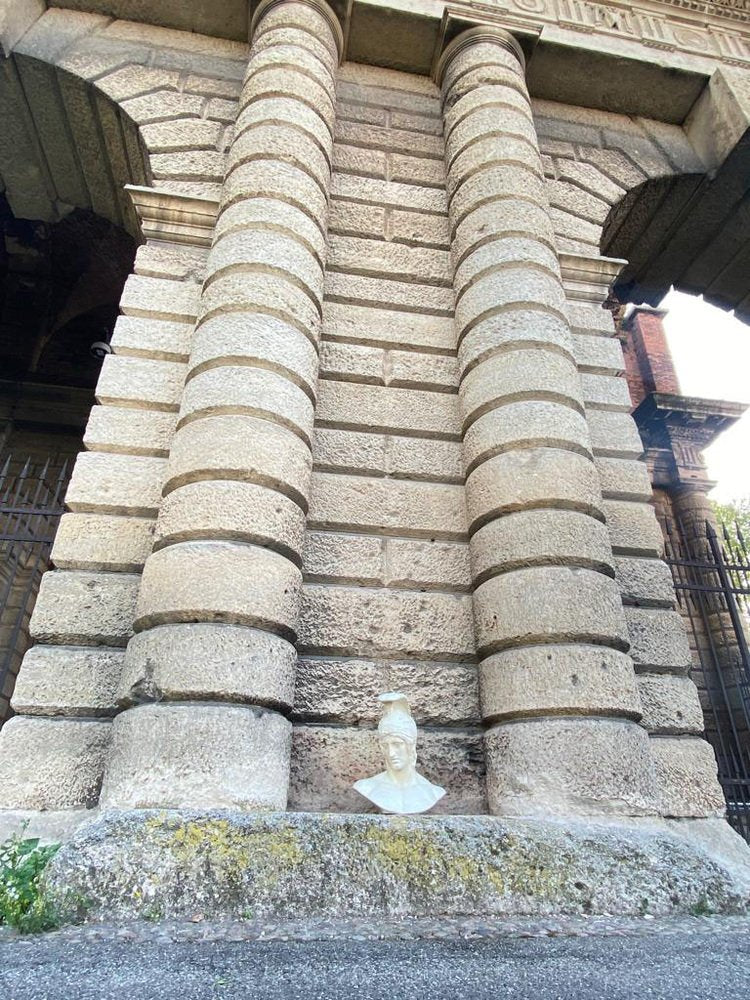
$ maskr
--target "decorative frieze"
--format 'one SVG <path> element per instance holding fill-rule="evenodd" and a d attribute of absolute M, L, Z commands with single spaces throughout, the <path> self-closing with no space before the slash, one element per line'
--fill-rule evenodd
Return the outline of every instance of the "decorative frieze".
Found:
<path fill-rule="evenodd" d="M 750 62 L 750 0 L 727 0 L 723 3 L 704 2 L 700 0 L 667 0 L 635 7 L 628 3 L 598 3 L 587 0 L 492 0 L 492 2 L 452 5 L 448 10 L 456 16 L 469 17 L 469 8 L 473 17 L 502 14 L 505 26 L 530 31 L 537 22 L 550 23 L 582 33 L 608 36 L 640 43 L 651 48 L 699 54 L 731 64 L 744 65 Z M 706 15 L 715 18 L 731 18 L 733 23 L 725 27 L 706 19 Z M 681 8 L 681 14 L 675 14 L 673 7 Z"/>

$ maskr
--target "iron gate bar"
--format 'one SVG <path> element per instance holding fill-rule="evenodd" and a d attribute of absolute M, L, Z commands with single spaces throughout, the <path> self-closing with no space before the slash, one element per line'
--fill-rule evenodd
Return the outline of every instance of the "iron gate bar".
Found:
<path fill-rule="evenodd" d="M 686 533 L 684 525 L 671 517 L 661 516 L 665 545 L 665 559 L 670 567 L 679 605 L 689 622 L 698 659 L 692 671 L 700 675 L 706 734 L 717 755 L 718 774 L 727 802 L 727 819 L 750 842 L 750 651 L 742 615 L 747 612 L 750 589 L 750 560 L 741 530 L 736 526 L 733 535 L 722 525 L 723 545 L 711 523 L 703 524 L 700 537 Z"/>
<path fill-rule="evenodd" d="M 64 510 L 63 498 L 72 469 L 71 459 L 52 454 L 36 459 L 31 456 L 21 458 L 9 453 L 0 470 L 0 614 L 0 726 L 10 713 L 9 700 L 12 681 L 29 640 L 25 633 L 42 575 L 49 563 L 49 555 L 60 518 Z"/>

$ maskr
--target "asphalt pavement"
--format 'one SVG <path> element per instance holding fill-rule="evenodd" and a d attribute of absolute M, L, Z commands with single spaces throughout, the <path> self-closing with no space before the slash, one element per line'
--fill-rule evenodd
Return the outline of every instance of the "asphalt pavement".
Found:
<path fill-rule="evenodd" d="M 400 940 L 357 939 L 350 935 L 327 940 L 227 940 L 220 931 L 186 941 L 155 926 L 131 940 L 120 940 L 117 932 L 71 936 L 64 932 L 30 939 L 14 938 L 0 940 L 0 999 L 5 1000 L 156 1000 L 303 1000 L 423 1000 L 441 998 L 562 1000 L 742 1000 L 750 997 L 750 922 L 717 919 L 660 927 L 658 922 L 615 933 L 548 931 L 506 934 L 494 930 L 470 936 Z"/>

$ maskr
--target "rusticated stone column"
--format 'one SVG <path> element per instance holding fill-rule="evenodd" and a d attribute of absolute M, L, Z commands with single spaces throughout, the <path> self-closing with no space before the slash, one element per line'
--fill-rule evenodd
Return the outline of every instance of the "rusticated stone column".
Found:
<path fill-rule="evenodd" d="M 198 317 L 177 430 L 171 450 L 153 554 L 146 563 L 136 612 L 135 635 L 128 647 L 119 699 L 128 709 L 114 721 L 113 747 L 100 800 L 104 808 L 169 807 L 285 808 L 292 727 L 284 714 L 292 705 L 296 654 L 294 646 L 301 584 L 301 556 L 311 465 L 311 441 L 317 374 L 335 102 L 335 74 L 341 50 L 341 30 L 334 15 L 322 0 L 265 0 L 255 14 L 249 60 Z"/>
<path fill-rule="evenodd" d="M 638 724 L 641 713 L 626 630 L 601 503 L 600 488 L 592 457 L 546 196 L 541 161 L 523 74 L 524 57 L 515 39 L 500 28 L 479 26 L 465 31 L 447 47 L 437 71 L 443 97 L 465 464 L 483 716 L 488 727 L 486 749 L 490 809 L 495 814 L 600 813 L 646 814 L 654 811 L 654 771 L 646 734 Z"/>

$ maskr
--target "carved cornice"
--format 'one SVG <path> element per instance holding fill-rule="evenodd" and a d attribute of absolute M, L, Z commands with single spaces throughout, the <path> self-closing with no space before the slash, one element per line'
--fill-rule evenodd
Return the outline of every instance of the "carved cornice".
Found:
<path fill-rule="evenodd" d="M 168 192 L 146 187 L 127 185 L 126 189 L 130 196 L 140 221 L 143 234 L 147 240 L 155 240 L 199 247 L 210 247 L 218 213 L 218 201 Z"/>
<path fill-rule="evenodd" d="M 627 262 L 622 259 L 605 257 L 598 255 L 584 255 L 568 253 L 560 253 L 559 259 L 563 284 L 568 298 L 578 301 L 588 301 L 602 304 L 607 298 L 611 286 Z"/>
<path fill-rule="evenodd" d="M 750 16 L 750 0 L 658 0 L 666 5 L 696 12 L 741 19 L 743 20 Z"/>
<path fill-rule="evenodd" d="M 651 393 L 638 405 L 633 414 L 646 447 L 670 448 L 678 441 L 701 451 L 706 448 L 723 432 L 736 423 L 748 408 L 748 404 L 667 393 Z"/>

